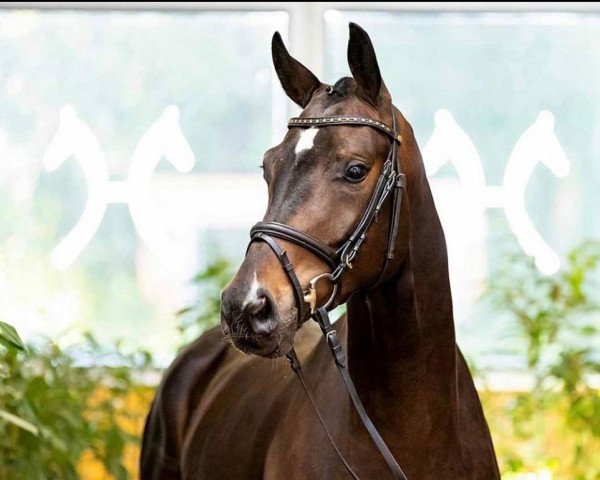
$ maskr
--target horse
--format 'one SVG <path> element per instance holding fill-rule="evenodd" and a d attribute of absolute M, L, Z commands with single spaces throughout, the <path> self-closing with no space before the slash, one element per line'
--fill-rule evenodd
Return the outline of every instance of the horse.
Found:
<path fill-rule="evenodd" d="M 393 201 L 385 200 L 358 253 L 344 270 L 337 284 L 321 281 L 314 288 L 321 312 L 324 299 L 330 298 L 330 308 L 346 303 L 346 312 L 334 325 L 345 350 L 345 361 L 364 408 L 408 479 L 500 479 L 492 440 L 468 366 L 456 343 L 445 240 L 411 125 L 391 102 L 391 96 L 382 79 L 373 44 L 363 28 L 351 23 L 347 57 L 352 77 L 342 77 L 332 85 L 325 84 L 289 53 L 277 32 L 272 38 L 272 55 L 276 73 L 286 94 L 303 109 L 300 118 L 365 117 L 385 125 L 396 125 L 402 141 L 395 152 L 406 181 L 398 214 L 399 228 L 391 238 L 388 218 L 393 218 Z M 203 334 L 177 357 L 167 371 L 153 401 L 144 431 L 140 464 L 142 480 L 350 479 L 343 457 L 361 480 L 392 478 L 353 405 L 331 358 L 330 345 L 310 320 L 313 313 L 299 304 L 291 278 L 267 241 L 252 241 L 237 273 L 222 294 L 221 325 Z M 389 137 L 363 124 L 290 128 L 281 143 L 266 152 L 262 163 L 269 196 L 264 221 L 286 225 L 335 250 L 355 229 L 370 200 L 390 151 Z M 302 287 L 331 268 L 323 258 L 292 240 L 276 239 Z M 283 358 L 296 351 L 307 386 L 328 431 L 323 428 L 303 388 Z M 392 251 L 382 269 L 382 260 L 392 238 Z M 341 455 L 327 440 L 329 432 Z"/>

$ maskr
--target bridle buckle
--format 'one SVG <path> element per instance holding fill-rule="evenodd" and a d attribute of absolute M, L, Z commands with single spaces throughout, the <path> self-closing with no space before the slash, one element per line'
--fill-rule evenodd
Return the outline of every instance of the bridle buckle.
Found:
<path fill-rule="evenodd" d="M 323 306 L 325 309 L 329 308 L 333 303 L 337 294 L 338 289 L 337 285 L 333 280 L 333 275 L 330 273 L 323 273 L 318 275 L 309 281 L 309 288 L 307 293 L 303 297 L 305 302 L 309 304 L 311 316 L 315 313 L 317 308 L 318 298 L 316 288 L 317 283 L 320 279 L 325 278 L 329 279 L 333 286 L 333 291 L 330 297 L 327 302 Z"/>
<path fill-rule="evenodd" d="M 311 315 L 312 313 L 313 315 L 316 310 L 317 300 L 317 295 L 316 288 L 314 288 L 311 284 L 309 287 L 308 293 L 305 294 L 303 298 L 305 303 L 309 304 Z"/>

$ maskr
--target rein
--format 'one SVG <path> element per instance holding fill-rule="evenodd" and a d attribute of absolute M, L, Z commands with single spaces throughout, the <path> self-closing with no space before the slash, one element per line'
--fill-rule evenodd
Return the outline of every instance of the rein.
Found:
<path fill-rule="evenodd" d="M 352 264 L 367 236 L 369 229 L 376 220 L 385 201 L 391 194 L 392 200 L 387 246 L 384 255 L 382 269 L 376 284 L 385 278 L 390 260 L 394 257 L 395 241 L 399 227 L 402 196 L 402 190 L 406 185 L 406 179 L 401 170 L 397 149 L 403 139 L 396 130 L 396 121 L 392 106 L 392 128 L 374 119 L 350 115 L 315 117 L 296 117 L 289 120 L 288 128 L 323 127 L 344 125 L 367 126 L 385 134 L 391 141 L 391 147 L 366 208 L 353 232 L 339 248 L 333 249 L 317 239 L 288 225 L 276 222 L 260 222 L 253 226 L 250 233 L 250 244 L 258 240 L 266 243 L 277 257 L 292 286 L 298 311 L 299 322 L 309 314 L 319 324 L 352 402 L 362 422 L 389 468 L 395 480 L 408 480 L 366 412 L 349 374 L 344 350 L 330 321 L 328 313 L 336 299 L 340 278 L 346 269 L 352 268 Z M 305 292 L 284 249 L 277 242 L 275 238 L 291 242 L 307 250 L 325 262 L 332 271 L 315 276 L 309 283 L 309 290 Z M 305 392 L 334 450 L 354 480 L 360 480 L 340 451 L 329 431 L 303 376 L 301 366 L 293 347 L 287 357 Z M 316 284 L 325 277 L 333 286 L 333 292 L 325 304 L 318 307 Z"/>

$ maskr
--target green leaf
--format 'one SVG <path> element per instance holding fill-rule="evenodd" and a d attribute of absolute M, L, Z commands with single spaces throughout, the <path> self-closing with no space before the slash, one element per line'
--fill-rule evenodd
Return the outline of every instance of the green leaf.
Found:
<path fill-rule="evenodd" d="M 189 306 L 191 307 L 186 307 L 179 310 L 175 313 L 176 316 L 180 316 L 185 314 L 189 312 L 194 310 L 194 307 Z"/>
<path fill-rule="evenodd" d="M 14 327 L 4 322 L 0 321 L 0 343 L 10 348 L 24 351 L 25 347 L 21 339 L 16 331 Z"/>
<path fill-rule="evenodd" d="M 0 410 L 0 417 L 18 427 L 31 433 L 36 436 L 38 435 L 38 428 L 34 425 L 24 419 L 4 410 Z"/>

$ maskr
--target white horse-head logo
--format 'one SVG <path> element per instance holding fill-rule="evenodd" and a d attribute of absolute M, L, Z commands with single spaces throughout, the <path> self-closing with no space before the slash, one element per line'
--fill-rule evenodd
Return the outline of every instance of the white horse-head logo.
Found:
<path fill-rule="evenodd" d="M 458 124 L 450 112 L 446 110 L 439 110 L 435 115 L 435 129 L 423 150 L 425 164 L 428 175 L 433 175 L 448 161 L 454 165 L 463 188 L 475 210 L 482 210 L 486 207 L 503 208 L 509 225 L 525 253 L 535 258 L 536 265 L 542 273 L 551 274 L 557 271 L 560 265 L 559 257 L 543 238 L 535 227 L 526 210 L 525 199 L 526 187 L 535 168 L 539 163 L 543 164 L 556 176 L 561 178 L 567 175 L 570 169 L 570 162 L 554 132 L 554 115 L 546 110 L 542 111 L 532 125 L 523 133 L 514 146 L 506 167 L 502 187 L 486 185 L 484 172 L 480 156 L 470 137 Z"/>
<path fill-rule="evenodd" d="M 94 236 L 110 203 L 127 203 L 135 226 L 145 244 L 155 253 L 172 263 L 182 251 L 161 225 L 157 224 L 155 211 L 152 207 L 151 188 L 152 176 L 161 158 L 165 158 L 178 172 L 187 173 L 194 167 L 194 155 L 179 125 L 179 109 L 174 106 L 167 107 L 157 121 L 153 123 L 140 140 L 134 152 L 126 181 L 110 181 L 103 151 L 97 138 L 72 106 L 64 106 L 59 113 L 59 127 L 44 156 L 43 165 L 49 172 L 57 169 L 71 156 L 82 168 L 88 187 L 88 199 L 81 218 L 51 253 L 52 263 L 59 268 L 66 268 L 77 258 Z M 559 268 L 559 257 L 542 237 L 528 215 L 525 203 L 525 193 L 528 182 L 536 166 L 541 163 L 560 179 L 569 173 L 570 163 L 554 132 L 554 116 L 548 111 L 542 111 L 534 122 L 521 136 L 515 144 L 507 164 L 502 186 L 490 186 L 486 184 L 485 174 L 479 153 L 470 137 L 447 110 L 440 110 L 434 115 L 435 128 L 423 151 L 426 169 L 429 175 L 434 175 L 446 162 L 451 162 L 456 169 L 468 206 L 476 214 L 482 214 L 485 208 L 503 208 L 509 225 L 522 248 L 528 255 L 533 256 L 539 269 L 549 275 Z"/>
<path fill-rule="evenodd" d="M 175 256 L 178 249 L 156 223 L 150 208 L 150 183 L 154 170 L 162 157 L 169 161 L 180 173 L 187 173 L 194 167 L 195 157 L 179 126 L 179 109 L 175 106 L 168 106 L 159 118 L 148 130 L 140 140 L 134 152 L 127 181 L 110 181 L 104 154 L 98 140 L 89 127 L 78 115 L 73 106 L 63 106 L 59 113 L 59 127 L 43 157 L 43 164 L 46 170 L 53 171 L 57 169 L 72 156 L 79 164 L 85 177 L 88 188 L 88 199 L 81 217 L 73 228 L 54 249 L 51 254 L 52 263 L 59 269 L 67 268 L 77 258 L 94 236 L 101 223 L 108 203 L 127 203 L 134 223 L 141 237 L 151 250 L 160 256 L 169 251 Z"/>
<path fill-rule="evenodd" d="M 544 110 L 538 116 L 534 124 L 525 131 L 515 145 L 513 149 L 506 167 L 503 184 L 503 205 L 507 220 L 525 253 L 535 258 L 536 265 L 542 273 L 551 274 L 557 271 L 560 265 L 559 257 L 546 242 L 537 230 L 530 219 L 525 206 L 525 195 L 527 184 L 537 164 L 542 163 L 558 178 L 566 177 L 570 170 L 570 162 L 554 132 L 555 119 L 551 112 Z"/>

